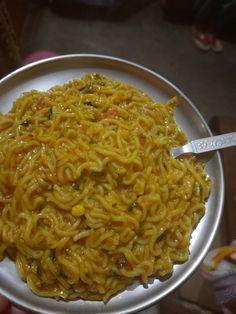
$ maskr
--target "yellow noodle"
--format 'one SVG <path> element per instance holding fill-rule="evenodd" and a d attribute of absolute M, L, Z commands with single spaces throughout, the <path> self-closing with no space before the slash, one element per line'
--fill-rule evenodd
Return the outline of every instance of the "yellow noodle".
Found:
<path fill-rule="evenodd" d="M 181 159 L 173 159 L 169 152 L 171 147 L 182 145 L 186 142 L 185 136 L 175 123 L 173 116 L 176 99 L 171 99 L 167 104 L 155 103 L 141 91 L 128 84 L 108 78 L 100 74 L 88 74 L 81 79 L 69 82 L 62 86 L 56 86 L 46 92 L 32 91 L 24 93 L 14 103 L 9 113 L 0 116 L 0 259 L 7 255 L 14 260 L 22 280 L 26 281 L 30 289 L 39 296 L 70 300 L 77 298 L 107 302 L 113 295 L 127 288 L 130 283 L 137 279 L 146 287 L 151 276 L 160 277 L 172 273 L 174 263 L 182 263 L 188 259 L 191 233 L 205 212 L 205 205 L 210 189 L 210 181 L 204 169 L 204 165 L 192 157 Z"/>

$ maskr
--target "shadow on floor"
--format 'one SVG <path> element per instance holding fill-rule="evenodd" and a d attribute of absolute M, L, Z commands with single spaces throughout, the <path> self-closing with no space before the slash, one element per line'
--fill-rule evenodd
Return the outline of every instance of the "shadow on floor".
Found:
<path fill-rule="evenodd" d="M 49 5 L 51 9 L 55 14 L 68 18 L 78 18 L 86 20 L 101 20 L 110 21 L 108 20 L 117 21 L 123 21 L 127 19 L 131 16 L 142 10 L 155 0 L 128 0 L 130 1 L 120 0 L 114 1 L 114 3 L 110 5 L 85 5 L 84 1 L 68 0 L 70 1 L 59 0 L 51 2 L 45 0 L 44 3 Z"/>

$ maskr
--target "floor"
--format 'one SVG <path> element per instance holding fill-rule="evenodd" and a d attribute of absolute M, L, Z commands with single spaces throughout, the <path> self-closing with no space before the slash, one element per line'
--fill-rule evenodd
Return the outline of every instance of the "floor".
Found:
<path fill-rule="evenodd" d="M 157 72 L 170 81 L 186 94 L 208 122 L 214 115 L 236 116 L 236 43 L 223 41 L 224 49 L 222 53 L 202 52 L 194 46 L 191 36 L 191 24 L 187 23 L 174 22 L 165 18 L 160 1 L 142 0 L 129 0 L 134 4 L 125 11 L 119 10 L 119 14 L 114 10 L 105 10 L 86 8 L 76 8 L 69 12 L 67 7 L 56 10 L 36 0 L 31 3 L 21 36 L 21 49 L 24 56 L 38 50 L 50 50 L 55 51 L 59 54 L 86 53 L 103 54 L 123 58 L 142 65 Z M 199 274 L 195 274 L 195 278 L 189 280 L 183 287 L 167 298 L 159 307 L 155 306 L 139 313 L 145 314 L 164 313 L 212 313 L 218 310 L 212 304 L 194 305 L 194 299 L 188 298 L 187 290 L 197 282 L 199 286 Z M 221 226 L 215 241 L 218 246 L 223 241 L 222 234 L 223 226 Z"/>
<path fill-rule="evenodd" d="M 134 9 L 128 7 L 129 13 L 121 12 L 118 18 L 115 12 L 98 12 L 94 9 L 82 10 L 76 8 L 72 14 L 66 14 L 65 10 L 52 10 L 46 5 L 40 5 L 34 0 L 34 4 L 27 17 L 21 40 L 21 47 L 23 55 L 27 54 L 39 49 L 56 51 L 60 54 L 83 53 L 93 53 L 109 55 L 126 59 L 142 65 L 157 72 L 172 82 L 189 97 L 207 121 L 214 115 L 236 115 L 235 105 L 236 101 L 236 43 L 224 42 L 224 53 L 204 52 L 200 51 L 193 45 L 191 35 L 191 25 L 184 23 L 177 23 L 164 19 L 160 1 L 140 0 L 129 0 L 134 4 Z"/>

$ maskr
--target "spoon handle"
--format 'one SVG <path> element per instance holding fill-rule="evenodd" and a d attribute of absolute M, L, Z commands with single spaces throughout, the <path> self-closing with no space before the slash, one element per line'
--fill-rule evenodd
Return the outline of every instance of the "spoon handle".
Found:
<path fill-rule="evenodd" d="M 198 154 L 217 150 L 233 146 L 236 146 L 236 132 L 231 132 L 233 133 L 229 133 L 205 138 L 194 140 L 183 146 L 174 148 L 170 151 L 175 158 L 183 154 L 189 153 Z"/>

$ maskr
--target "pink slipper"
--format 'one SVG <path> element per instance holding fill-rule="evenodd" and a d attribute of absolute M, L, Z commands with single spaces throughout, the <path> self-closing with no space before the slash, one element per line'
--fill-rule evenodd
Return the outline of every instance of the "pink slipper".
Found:
<path fill-rule="evenodd" d="M 210 45 L 209 40 L 208 33 L 205 33 L 198 30 L 197 28 L 193 27 L 193 29 L 192 34 L 194 43 L 196 46 L 198 48 L 204 51 L 208 51 L 210 49 Z"/>
<path fill-rule="evenodd" d="M 209 33 L 208 32 L 209 43 L 212 50 L 216 52 L 222 52 L 223 48 L 221 41 L 219 40 L 215 34 Z"/>

